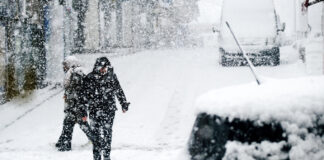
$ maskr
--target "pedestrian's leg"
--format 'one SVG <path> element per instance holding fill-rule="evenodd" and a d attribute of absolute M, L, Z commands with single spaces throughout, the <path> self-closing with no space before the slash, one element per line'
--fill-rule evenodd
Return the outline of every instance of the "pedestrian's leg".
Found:
<path fill-rule="evenodd" d="M 90 127 L 90 126 L 87 121 L 81 121 L 83 120 L 79 121 L 78 122 L 79 126 L 80 124 L 80 129 L 84 132 L 89 140 L 93 142 L 95 140 L 93 132 L 91 128 Z"/>
<path fill-rule="evenodd" d="M 68 119 L 67 115 L 66 114 L 63 121 L 63 125 L 61 134 L 55 146 L 58 148 L 59 148 L 63 145 L 63 141 L 64 142 L 66 138 L 65 139 L 66 135 L 66 130 L 67 126 L 66 126 Z"/>
<path fill-rule="evenodd" d="M 69 133 L 68 132 L 68 131 L 71 126 L 70 127 L 71 121 L 70 123 L 71 116 L 70 118 L 68 114 L 65 114 L 65 116 L 63 122 L 63 126 L 61 134 L 55 146 L 58 148 L 59 148 L 63 145 L 64 141 L 66 141 L 67 138 L 66 138 Z M 72 127 L 72 131 L 73 133 L 73 129 Z"/>
<path fill-rule="evenodd" d="M 94 133 L 89 124 L 87 121 L 81 121 L 83 120 L 77 122 L 79 123 L 81 129 L 86 135 L 88 138 L 93 144 L 93 145 L 98 147 L 101 148 L 101 146 L 102 146 L 100 142 L 103 140 L 100 140 L 100 136 L 98 134 Z"/>
<path fill-rule="evenodd" d="M 76 122 L 75 116 L 74 116 L 70 114 L 66 114 L 66 116 L 63 123 L 63 130 L 61 136 L 60 135 L 59 141 L 61 141 L 61 146 L 59 146 L 59 151 L 70 151 L 71 149 L 71 143 L 73 131 L 74 126 Z"/>
<path fill-rule="evenodd" d="M 96 136 L 96 137 L 100 137 L 100 126 L 98 120 L 92 120 L 91 122 L 91 126 L 92 134 Z M 101 146 L 97 145 L 99 143 L 93 143 L 93 154 L 94 160 L 101 160 Z"/>
<path fill-rule="evenodd" d="M 54 145 L 58 148 L 59 148 L 63 145 L 64 137 L 64 131 L 65 125 L 64 124 L 65 118 L 64 118 L 62 130 L 61 134 L 56 144 Z"/>
<path fill-rule="evenodd" d="M 112 112 L 111 114 L 110 112 L 105 122 L 105 124 L 103 128 L 103 132 L 104 136 L 105 145 L 103 149 L 104 160 L 110 160 L 111 145 L 112 139 L 112 131 L 113 123 L 115 115 L 115 112 Z"/>

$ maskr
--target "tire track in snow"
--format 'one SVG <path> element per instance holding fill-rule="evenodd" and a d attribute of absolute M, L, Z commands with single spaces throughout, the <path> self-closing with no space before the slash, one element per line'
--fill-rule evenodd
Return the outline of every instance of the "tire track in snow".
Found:
<path fill-rule="evenodd" d="M 2 141 L 1 140 L 0 145 L 12 142 L 14 140 L 12 139 L 7 139 L 9 140 Z"/>
<path fill-rule="evenodd" d="M 172 144 L 169 143 L 173 141 L 173 139 L 177 139 L 179 138 L 174 136 L 176 136 L 175 133 L 179 128 L 180 120 L 180 114 L 181 110 L 179 106 L 181 105 L 181 103 L 179 91 L 175 90 L 172 96 L 168 105 L 168 107 L 164 117 L 164 119 L 161 124 L 161 126 L 158 137 L 158 145 L 163 146 L 167 146 Z"/>
<path fill-rule="evenodd" d="M 170 99 L 165 113 L 164 118 L 160 124 L 160 128 L 157 134 L 157 142 L 159 146 L 170 147 L 175 146 L 179 146 L 185 147 L 187 143 L 191 130 L 195 118 L 194 113 L 195 110 L 194 105 L 195 100 L 200 93 L 200 88 L 204 86 L 205 79 L 201 77 L 206 77 L 201 70 L 200 65 L 194 65 L 196 64 L 200 64 L 208 62 L 207 60 L 212 60 L 210 59 L 198 59 L 194 56 L 189 55 L 181 58 L 185 58 L 177 63 L 177 72 L 174 77 L 176 77 L 175 82 L 175 88 Z M 191 68 L 190 72 L 187 68 Z"/>
<path fill-rule="evenodd" d="M 2 131 L 11 126 L 24 117 L 36 109 L 42 106 L 42 104 L 43 104 L 53 98 L 59 94 L 64 90 L 62 89 L 57 92 L 51 95 L 45 99 L 41 101 L 41 102 L 37 104 L 33 107 L 29 109 L 15 119 L 9 123 L 5 125 L 4 126 L 4 127 L 0 129 L 0 131 Z"/>
<path fill-rule="evenodd" d="M 159 146 L 164 147 L 171 147 L 179 145 L 182 140 L 181 134 L 179 134 L 179 132 L 182 128 L 181 127 L 181 120 L 184 110 L 183 112 L 185 102 L 184 102 L 188 92 L 187 91 L 185 83 L 183 83 L 185 79 L 185 73 L 180 71 L 177 75 L 175 88 L 170 99 L 167 107 L 167 111 L 165 113 L 164 118 L 160 125 L 161 127 L 159 130 L 157 137 L 157 141 Z M 180 146 L 182 147 L 186 144 L 184 144 Z"/>

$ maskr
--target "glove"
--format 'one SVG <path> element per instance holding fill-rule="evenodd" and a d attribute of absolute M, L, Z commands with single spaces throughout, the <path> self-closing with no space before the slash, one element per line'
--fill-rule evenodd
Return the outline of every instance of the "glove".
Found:
<path fill-rule="evenodd" d="M 130 104 L 131 103 L 127 102 L 123 104 L 122 108 L 123 112 L 129 111 L 128 110 Z"/>

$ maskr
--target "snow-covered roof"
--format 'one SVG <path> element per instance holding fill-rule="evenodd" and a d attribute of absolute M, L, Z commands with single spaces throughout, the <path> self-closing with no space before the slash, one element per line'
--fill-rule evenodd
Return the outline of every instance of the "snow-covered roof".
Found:
<path fill-rule="evenodd" d="M 310 77 L 291 79 L 278 80 L 276 79 L 264 79 L 262 84 L 259 86 L 255 83 L 229 87 L 212 91 L 201 96 L 200 96 L 196 102 L 197 109 L 197 113 L 205 112 L 223 117 L 247 119 L 253 120 L 268 121 L 274 120 L 282 122 L 292 122 L 296 124 L 300 127 L 312 127 L 312 123 L 315 119 L 317 115 L 324 115 L 324 76 L 319 76 L 317 77 Z"/>

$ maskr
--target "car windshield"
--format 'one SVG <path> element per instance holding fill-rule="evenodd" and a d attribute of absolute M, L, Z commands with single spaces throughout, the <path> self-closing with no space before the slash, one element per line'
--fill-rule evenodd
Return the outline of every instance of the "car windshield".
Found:
<path fill-rule="evenodd" d="M 235 33 L 238 38 L 246 40 L 249 39 L 260 39 L 265 40 L 266 38 L 273 37 L 276 33 L 275 26 L 276 28 L 274 10 L 274 6 L 271 0 L 225 0 L 223 5 L 222 24 L 221 32 L 224 39 L 232 38 L 232 36 L 228 30 L 226 26 L 225 22 L 228 21 Z"/>

